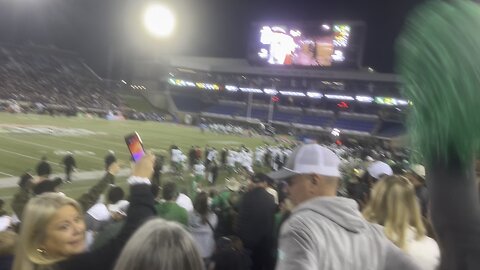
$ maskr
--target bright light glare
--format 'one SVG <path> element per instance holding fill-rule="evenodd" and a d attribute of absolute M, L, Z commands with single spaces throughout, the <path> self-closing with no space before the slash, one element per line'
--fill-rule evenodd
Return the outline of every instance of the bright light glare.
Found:
<path fill-rule="evenodd" d="M 166 7 L 159 4 L 151 4 L 146 10 L 144 16 L 144 23 L 147 30 L 153 35 L 157 37 L 165 37 L 170 35 L 173 31 L 175 24 L 175 19 L 173 13 Z"/>

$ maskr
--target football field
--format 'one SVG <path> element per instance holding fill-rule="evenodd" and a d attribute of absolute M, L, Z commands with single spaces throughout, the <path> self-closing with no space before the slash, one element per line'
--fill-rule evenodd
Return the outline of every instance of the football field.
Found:
<path fill-rule="evenodd" d="M 48 116 L 31 114 L 16 114 L 0 113 L 0 182 L 8 178 L 12 179 L 25 172 L 35 173 L 35 167 L 41 157 L 46 156 L 51 164 L 54 173 L 63 175 L 62 159 L 67 152 L 72 152 L 76 160 L 79 173 L 94 171 L 101 172 L 104 168 L 104 158 L 108 150 L 114 150 L 119 161 L 123 161 L 124 167 L 128 167 L 130 155 L 124 141 L 124 136 L 136 130 L 141 135 L 145 149 L 168 156 L 167 151 L 172 144 L 179 146 L 186 155 L 191 145 L 198 145 L 203 149 L 207 144 L 218 149 L 224 147 L 238 147 L 243 144 L 248 147 L 254 147 L 264 143 L 263 138 L 253 138 L 231 135 L 218 134 L 207 132 L 202 134 L 198 128 L 168 123 L 133 121 L 110 121 L 102 119 L 90 119 L 79 117 Z M 99 178 L 95 178 L 62 186 L 62 191 L 73 196 L 82 193 Z M 15 191 L 15 187 L 0 188 L 0 198 L 9 199 Z M 123 184 L 125 177 L 120 180 Z"/>

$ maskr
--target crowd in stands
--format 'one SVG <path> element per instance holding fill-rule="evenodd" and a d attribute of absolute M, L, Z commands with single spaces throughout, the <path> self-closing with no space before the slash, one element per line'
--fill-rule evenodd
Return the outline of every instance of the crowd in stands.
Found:
<path fill-rule="evenodd" d="M 155 112 L 138 112 L 127 107 L 117 93 L 122 85 L 111 81 L 104 81 L 97 77 L 76 54 L 51 47 L 43 47 L 32 45 L 20 46 L 4 45 L 0 44 L 0 103 L 0 111 L 6 111 L 14 113 L 27 112 L 52 115 L 63 114 L 72 116 L 82 114 L 89 116 L 98 116 L 110 119 L 129 119 L 147 121 L 165 121 L 168 116 Z"/>
<path fill-rule="evenodd" d="M 128 180 L 130 188 L 129 195 L 120 187 L 115 185 L 115 176 L 120 168 L 112 151 L 105 157 L 105 176 L 84 194 L 75 200 L 60 193 L 61 179 L 50 179 L 51 170 L 46 160 L 40 161 L 36 176 L 26 174 L 21 177 L 19 188 L 12 201 L 13 216 L 0 234 L 0 265 L 12 264 L 14 270 L 36 269 L 296 269 L 435 269 L 439 266 L 440 252 L 429 222 L 429 195 L 425 185 L 425 168 L 421 165 L 408 163 L 405 159 L 406 152 L 310 143 L 297 145 L 266 145 L 251 149 L 244 146 L 218 149 L 207 145 L 204 149 L 193 145 L 185 155 L 177 145 L 171 145 L 169 165 L 161 158 L 149 154 L 135 164 Z M 176 178 L 171 174 L 180 174 L 188 177 Z M 4 218 L 8 213 L 1 211 Z"/>
<path fill-rule="evenodd" d="M 61 105 L 73 108 L 77 107 L 106 110 L 119 108 L 122 104 L 115 92 L 116 85 L 108 85 L 95 75 L 82 61 L 78 56 L 73 53 L 52 48 L 33 46 L 20 46 L 0 45 L 0 82 L 0 100 L 13 100 L 19 102 L 26 102 L 36 106 Z"/>
<path fill-rule="evenodd" d="M 197 113 L 205 117 L 209 117 L 217 119 L 234 119 L 238 122 L 242 121 L 247 122 L 252 119 L 264 122 L 271 122 L 275 125 L 292 126 L 312 129 L 318 127 L 326 129 L 335 128 L 356 133 L 371 134 L 386 137 L 395 137 L 405 133 L 405 116 L 402 109 L 394 106 L 380 106 L 373 104 L 362 104 L 358 105 L 350 104 L 336 100 L 323 102 L 321 106 L 311 106 L 306 102 L 294 103 L 305 98 L 310 102 L 315 102 L 306 97 L 295 97 L 281 98 L 279 99 L 293 102 L 276 102 L 270 105 L 269 100 L 272 96 L 261 97 L 263 96 L 253 98 L 250 103 L 247 93 L 240 93 L 238 97 L 233 96 L 237 93 L 214 93 L 206 102 L 206 94 L 195 91 L 188 93 L 171 91 L 173 100 L 178 110 L 191 113 Z M 217 100 L 214 99 L 217 94 Z"/>

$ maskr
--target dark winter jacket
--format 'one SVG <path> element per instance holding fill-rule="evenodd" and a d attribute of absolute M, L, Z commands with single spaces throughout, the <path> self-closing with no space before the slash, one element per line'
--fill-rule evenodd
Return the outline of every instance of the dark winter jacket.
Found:
<path fill-rule="evenodd" d="M 276 209 L 276 205 L 272 196 L 263 188 L 258 187 L 251 190 L 244 194 L 239 206 L 239 214 L 237 222 L 237 231 L 238 235 L 246 247 L 256 246 L 260 242 L 266 239 L 271 240 L 274 226 L 274 217 Z"/>

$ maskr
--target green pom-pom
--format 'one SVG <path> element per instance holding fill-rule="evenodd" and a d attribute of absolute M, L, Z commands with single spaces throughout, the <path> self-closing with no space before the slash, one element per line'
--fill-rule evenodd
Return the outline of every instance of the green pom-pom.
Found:
<path fill-rule="evenodd" d="M 410 134 L 414 148 L 418 149 L 427 163 L 441 160 L 448 164 L 454 158 L 464 166 L 471 163 L 479 148 L 480 128 L 480 6 L 470 1 L 429 1 L 413 11 L 407 19 L 404 31 L 400 36 L 397 42 L 397 70 L 402 77 L 405 96 L 414 103 L 409 119 Z"/>

